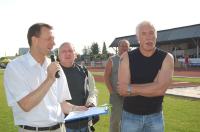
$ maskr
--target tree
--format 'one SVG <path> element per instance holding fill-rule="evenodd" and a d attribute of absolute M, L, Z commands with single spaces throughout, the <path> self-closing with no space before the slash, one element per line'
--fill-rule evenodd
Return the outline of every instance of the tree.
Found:
<path fill-rule="evenodd" d="M 103 45 L 101 58 L 104 60 L 107 60 L 109 56 L 108 53 L 106 46 L 106 43 L 104 41 Z"/>
<path fill-rule="evenodd" d="M 84 46 L 83 50 L 81 51 L 83 51 L 83 55 L 89 55 L 91 51 L 89 47 Z"/>
<path fill-rule="evenodd" d="M 93 42 L 90 49 L 91 49 L 91 54 L 94 55 L 98 55 L 99 53 L 99 48 L 98 43 L 94 42 Z"/>
<path fill-rule="evenodd" d="M 103 44 L 102 53 L 103 55 L 107 55 L 108 54 L 106 46 L 106 45 L 105 41 Z"/>
<path fill-rule="evenodd" d="M 2 68 L 6 68 L 7 65 L 10 61 L 11 60 L 7 57 L 1 57 L 0 60 L 0 67 Z"/>

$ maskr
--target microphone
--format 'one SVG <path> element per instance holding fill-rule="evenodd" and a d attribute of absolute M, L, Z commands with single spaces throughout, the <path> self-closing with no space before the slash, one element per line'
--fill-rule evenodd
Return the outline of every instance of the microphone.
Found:
<path fill-rule="evenodd" d="M 51 62 L 55 62 L 55 59 L 53 54 L 49 57 L 51 58 Z M 59 72 L 59 70 L 58 70 L 55 75 L 56 78 L 59 78 L 60 77 Z"/>

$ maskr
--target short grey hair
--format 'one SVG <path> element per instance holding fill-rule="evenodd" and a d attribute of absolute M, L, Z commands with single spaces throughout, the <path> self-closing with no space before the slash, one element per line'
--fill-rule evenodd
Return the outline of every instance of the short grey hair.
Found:
<path fill-rule="evenodd" d="M 146 26 L 144 25 L 149 25 L 150 26 L 154 29 L 156 38 L 157 38 L 157 32 L 154 26 L 151 22 L 147 21 L 143 21 L 137 25 L 136 30 L 136 34 L 137 38 L 139 38 L 139 34 L 141 27 Z"/>
<path fill-rule="evenodd" d="M 119 40 L 118 44 L 118 48 L 121 44 L 126 43 L 127 43 L 129 47 L 130 45 L 130 44 L 128 40 L 124 39 L 120 40 Z"/>
<path fill-rule="evenodd" d="M 70 45 L 74 51 L 75 53 L 75 48 L 73 44 L 69 42 L 65 42 L 61 44 L 58 50 L 58 53 L 60 53 L 61 48 L 65 45 Z"/>

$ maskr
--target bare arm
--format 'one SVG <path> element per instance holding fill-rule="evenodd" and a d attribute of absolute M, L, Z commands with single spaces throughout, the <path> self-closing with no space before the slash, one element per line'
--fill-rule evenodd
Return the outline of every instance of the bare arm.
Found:
<path fill-rule="evenodd" d="M 47 70 L 48 74 L 46 79 L 45 80 L 37 89 L 30 93 L 19 101 L 18 102 L 19 106 L 26 112 L 28 112 L 37 105 L 39 104 L 46 94 L 55 80 L 55 74 L 56 72 L 59 68 L 59 64 L 56 62 L 54 62 L 49 65 Z"/>
<path fill-rule="evenodd" d="M 63 101 L 61 104 L 61 106 L 63 113 L 68 114 L 73 111 L 83 111 L 88 110 L 88 108 L 84 106 L 80 106 L 74 105 L 66 101 Z"/>
<path fill-rule="evenodd" d="M 129 83 L 130 85 L 130 74 L 129 63 L 129 59 L 127 51 L 126 53 L 125 53 L 121 56 L 120 61 L 118 72 L 118 93 L 123 96 L 128 96 L 127 89 Z"/>
<path fill-rule="evenodd" d="M 110 94 L 112 93 L 112 88 L 113 90 L 110 80 L 112 69 L 112 63 L 111 58 L 109 58 L 105 68 L 104 75 L 104 77 L 105 83 L 108 89 Z"/>
<path fill-rule="evenodd" d="M 164 95 L 167 89 L 171 83 L 174 70 L 174 62 L 173 57 L 172 55 L 168 53 L 166 57 L 163 62 L 161 69 L 153 83 L 143 84 L 133 84 L 132 87 L 132 93 L 138 95 L 145 96 L 149 97 L 160 96 Z"/>

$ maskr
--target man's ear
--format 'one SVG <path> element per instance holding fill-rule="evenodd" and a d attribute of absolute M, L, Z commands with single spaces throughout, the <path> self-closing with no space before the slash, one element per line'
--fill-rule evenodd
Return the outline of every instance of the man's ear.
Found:
<path fill-rule="evenodd" d="M 31 41 L 32 39 L 32 44 L 34 44 L 38 42 L 38 38 L 34 36 L 32 36 Z"/>
<path fill-rule="evenodd" d="M 75 53 L 74 56 L 75 59 L 77 59 L 77 53 Z"/>
<path fill-rule="evenodd" d="M 137 42 L 140 43 L 140 40 L 138 35 L 136 35 Z"/>

